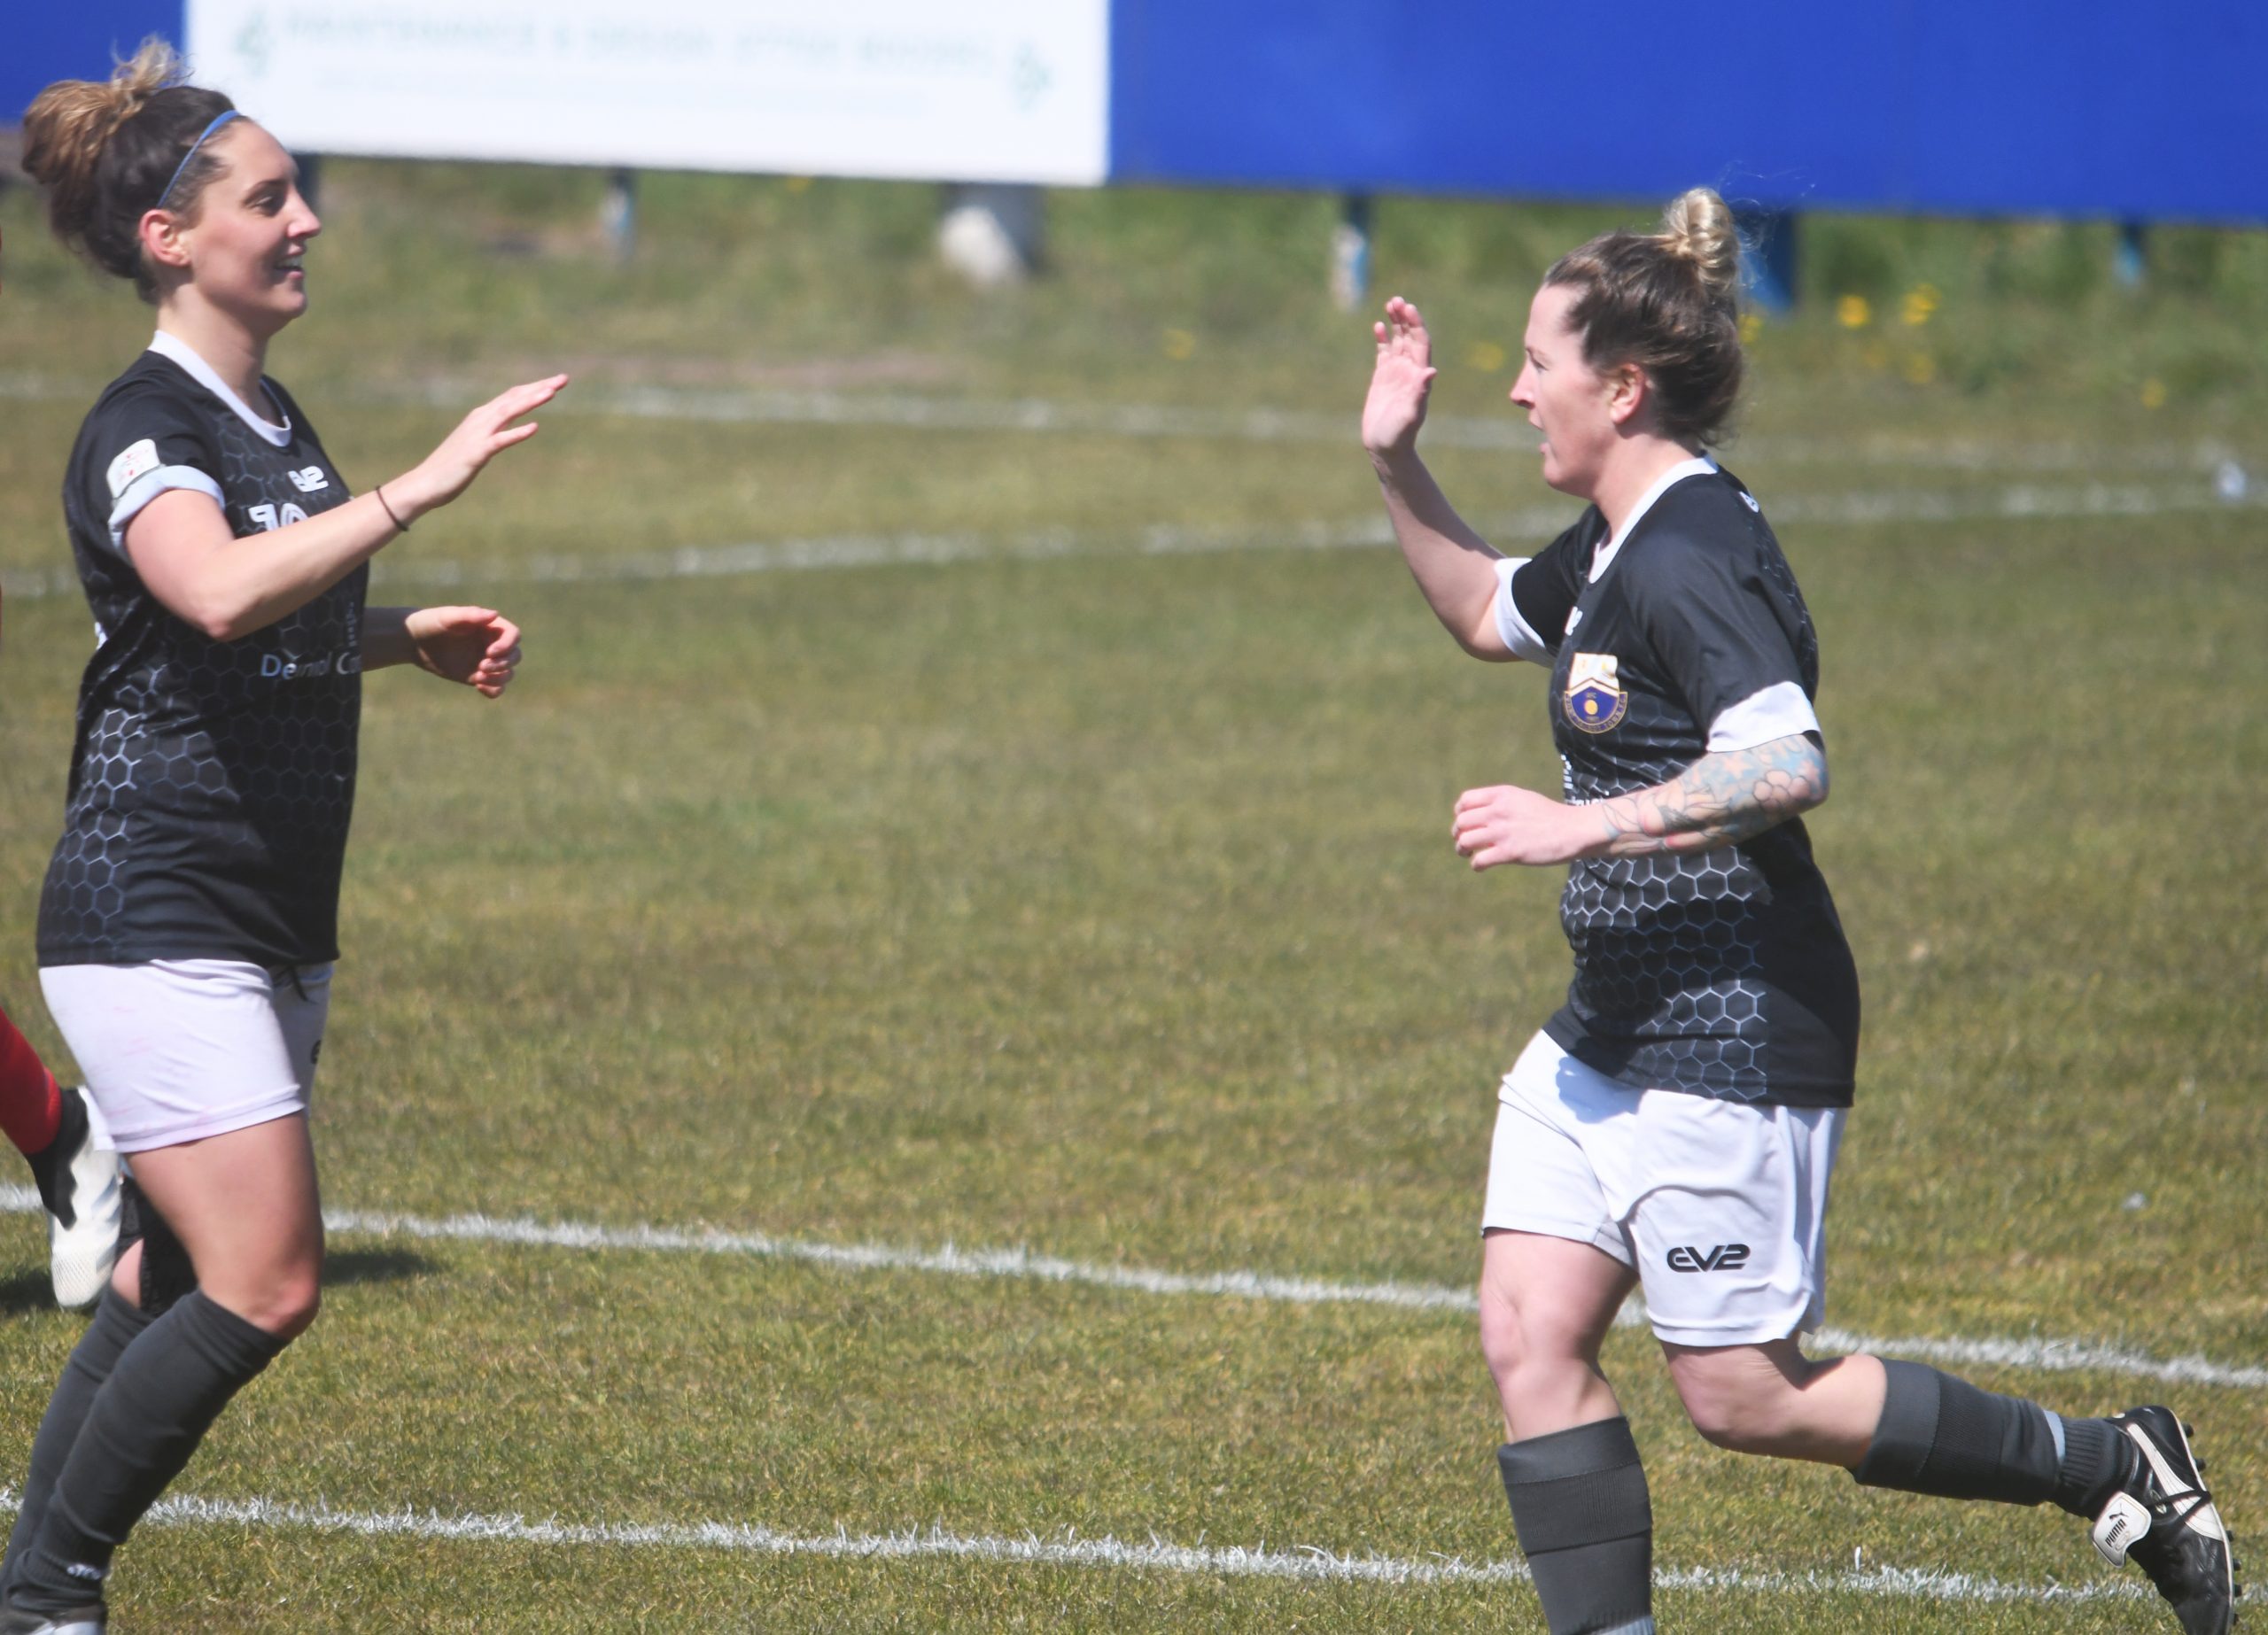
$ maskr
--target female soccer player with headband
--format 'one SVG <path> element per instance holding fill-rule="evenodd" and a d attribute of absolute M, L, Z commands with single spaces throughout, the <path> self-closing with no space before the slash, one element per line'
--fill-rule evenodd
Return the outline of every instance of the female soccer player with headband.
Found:
<path fill-rule="evenodd" d="M 563 376 L 518 386 L 471 413 L 422 463 L 354 497 L 294 399 L 263 372 L 269 343 L 308 306 L 305 258 L 320 229 L 286 150 L 219 93 L 180 82 L 173 53 L 153 42 L 108 81 L 51 85 L 25 115 L 25 168 L 47 186 L 56 233 L 155 306 L 156 334 L 88 414 L 65 477 L 66 522 L 98 636 L 82 681 L 65 823 L 40 903 L 39 951 L 44 995 L 131 1174 L 140 1229 L 59 1381 L 37 1433 L 5 1563 L 0 1631 L 99 1631 L 113 1553 L 190 1457 L 215 1415 L 316 1314 L 322 1234 L 307 1112 L 328 1006 L 341 864 L 353 795 L 362 672 L 407 663 L 495 698 L 514 679 L 521 633 L 487 607 L 366 608 L 369 561 L 536 429 L 520 419 L 557 393 Z"/>

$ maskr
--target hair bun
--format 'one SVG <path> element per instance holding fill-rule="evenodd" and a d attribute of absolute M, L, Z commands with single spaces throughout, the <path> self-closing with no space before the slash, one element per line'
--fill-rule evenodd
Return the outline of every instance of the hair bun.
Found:
<path fill-rule="evenodd" d="M 64 81 L 49 85 L 32 103 L 24 114 L 25 146 L 22 162 L 26 173 L 42 184 L 76 192 L 88 187 L 105 146 L 156 94 L 183 79 L 183 65 L 171 46 L 154 35 L 144 42 L 132 59 L 119 63 L 108 81 Z"/>
<path fill-rule="evenodd" d="M 1673 200 L 1664 213 L 1661 239 L 1669 253 L 1694 263 L 1705 290 L 1712 296 L 1729 296 L 1738 284 L 1740 274 L 1740 244 L 1732 210 L 1713 189 L 1697 186 Z"/>
<path fill-rule="evenodd" d="M 182 59 L 164 40 L 151 36 L 105 81 L 62 81 L 46 87 L 24 112 L 22 168 L 47 189 L 49 219 L 58 238 L 108 273 L 132 279 L 146 301 L 158 297 L 140 243 L 139 221 L 179 182 L 181 209 L 193 213 L 200 191 L 220 167 L 212 154 L 196 155 L 200 132 L 232 105 L 225 95 L 184 83 Z"/>

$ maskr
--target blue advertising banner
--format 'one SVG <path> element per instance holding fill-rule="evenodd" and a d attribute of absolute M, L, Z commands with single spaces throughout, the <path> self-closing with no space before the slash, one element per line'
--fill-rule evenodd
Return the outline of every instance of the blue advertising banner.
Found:
<path fill-rule="evenodd" d="M 1512 0 L 1115 0 L 1113 15 L 1112 168 L 1113 180 L 1536 197 L 1660 198 L 1699 182 L 1767 209 L 1837 207 L 1950 214 L 2041 213 L 2239 222 L 2268 221 L 2268 9 L 2246 0 L 2175 0 L 2145 8 L 2124 0 L 1874 0 L 1860 6 L 1764 0 L 1701 9 L 1652 0 L 1598 4 Z"/>
<path fill-rule="evenodd" d="M 129 57 L 144 37 L 155 33 L 178 43 L 183 35 L 183 0 L 78 0 L 74 4 L 31 0 L 29 4 L 10 6 L 0 27 L 0 126 L 18 126 L 24 108 L 41 89 L 57 79 L 101 77 L 115 57 Z"/>
<path fill-rule="evenodd" d="M 1107 0 L 1107 62 L 1087 79 L 1080 47 L 1029 27 L 850 28 L 890 0 L 862 0 L 780 37 L 842 77 L 864 73 L 882 125 L 909 126 L 932 103 L 937 140 L 879 139 L 849 115 L 794 153 L 796 167 L 828 174 L 937 174 L 959 164 L 967 176 L 1654 201 L 1700 182 L 1766 211 L 1837 208 L 1948 214 L 2046 214 L 2232 223 L 2268 223 L 2268 5 L 2248 0 L 1873 0 L 1856 5 L 1754 0 L 1705 11 L 1661 0 Z M 51 78 L 93 75 L 149 32 L 190 38 L 183 0 L 82 0 L 14 7 L 0 52 L 0 124 Z M 683 98 L 654 97 L 652 51 L 610 65 L 605 48 L 577 68 L 578 96 L 601 95 L 616 70 L 633 89 L 640 143 L 510 155 L 581 163 L 734 165 L 732 143 L 670 120 L 722 106 L 715 64 L 704 61 Z M 314 24 L 346 11 L 379 32 L 440 0 L 186 0 L 229 15 L 204 37 L 224 58 L 252 40 L 281 70 L 283 46 L 330 38 Z M 323 73 L 393 72 L 422 48 L 406 22 L 388 35 L 386 61 L 349 54 Z M 534 0 L 467 0 L 445 9 L 462 25 L 530 12 Z M 654 12 L 769 13 L 757 0 L 671 0 Z M 556 24 L 608 6 L 575 0 L 541 12 Z M 355 106 L 352 85 L 330 83 L 321 101 L 331 112 Z M 870 34 L 905 48 L 885 61 L 860 44 Z M 346 151 L 432 151 L 433 148 L 361 142 Z M 467 136 L 462 157 L 502 152 Z M 1039 117 L 1060 104 L 1068 121 L 1058 132 Z"/>

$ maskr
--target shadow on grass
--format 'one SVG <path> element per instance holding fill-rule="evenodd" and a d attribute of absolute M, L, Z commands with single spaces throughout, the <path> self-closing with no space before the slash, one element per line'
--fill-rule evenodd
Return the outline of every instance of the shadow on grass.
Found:
<path fill-rule="evenodd" d="M 439 1271 L 439 1263 L 423 1254 L 402 1249 L 332 1251 L 325 1257 L 322 1281 L 325 1287 L 408 1282 Z M 0 1279 L 0 1316 L 56 1311 L 50 1278 L 43 1269 L 20 1271 Z"/>
<path fill-rule="evenodd" d="M 42 1269 L 19 1272 L 0 1281 L 0 1314 L 12 1315 L 56 1310 L 50 1282 L 46 1272 Z"/>
<path fill-rule="evenodd" d="M 440 1270 L 439 1263 L 416 1251 L 396 1249 L 346 1250 L 326 1252 L 322 1282 L 327 1287 L 405 1282 L 426 1276 Z"/>

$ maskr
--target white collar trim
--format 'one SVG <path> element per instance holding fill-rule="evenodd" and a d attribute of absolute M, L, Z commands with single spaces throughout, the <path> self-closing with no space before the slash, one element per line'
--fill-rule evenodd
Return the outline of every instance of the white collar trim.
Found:
<path fill-rule="evenodd" d="M 1618 531 L 1596 549 L 1588 578 L 1594 583 L 1604 576 L 1621 546 L 1659 499 L 1670 487 L 1691 476 L 1714 474 L 1719 469 L 1715 461 L 1705 454 L 1675 465 L 1662 475 L 1640 499 Z"/>
<path fill-rule="evenodd" d="M 184 340 L 161 329 L 154 333 L 148 349 L 175 362 L 206 390 L 214 394 L 255 432 L 272 446 L 282 448 L 291 441 L 292 430 L 288 415 L 281 424 L 268 422 L 250 407 Z"/>

